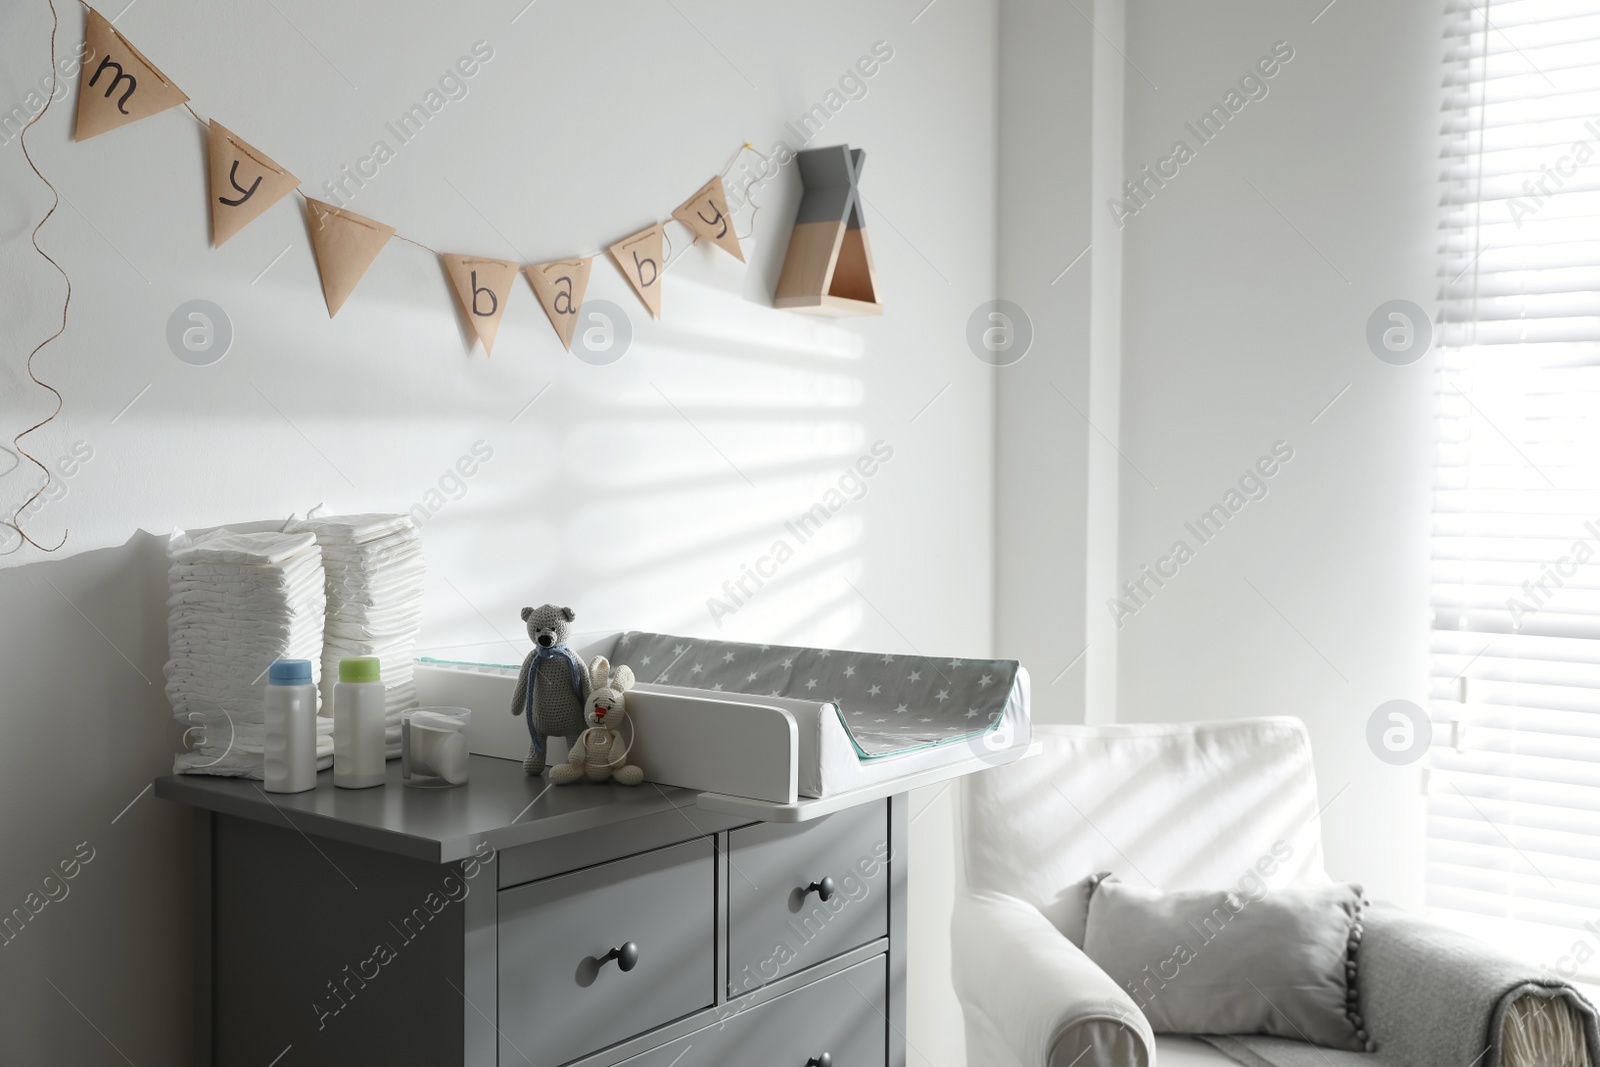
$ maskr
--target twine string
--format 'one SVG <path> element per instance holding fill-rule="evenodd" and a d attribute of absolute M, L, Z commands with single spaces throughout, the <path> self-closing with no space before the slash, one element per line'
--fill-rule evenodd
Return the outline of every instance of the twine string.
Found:
<path fill-rule="evenodd" d="M 15 510 L 9 522 L 5 523 L 27 543 L 47 553 L 56 552 L 65 544 L 69 531 L 65 530 L 59 542 L 53 548 L 40 544 L 21 525 L 22 512 L 32 505 L 51 485 L 53 476 L 49 468 L 21 445 L 23 439 L 56 419 L 64 408 L 64 398 L 58 389 L 39 378 L 34 369 L 34 362 L 41 350 L 61 336 L 67 328 L 72 289 L 70 278 L 64 268 L 39 245 L 38 235 L 43 226 L 53 217 L 60 204 L 59 192 L 35 163 L 28 148 L 27 135 L 33 126 L 45 116 L 54 100 L 58 76 L 56 61 L 56 39 L 59 26 L 59 18 L 54 0 L 49 0 L 52 19 L 50 42 L 51 88 L 43 107 L 23 128 L 20 138 L 23 155 L 35 175 L 52 192 L 53 204 L 31 231 L 30 240 L 34 250 L 60 274 L 66 286 L 59 328 L 33 348 L 26 360 L 27 375 L 36 384 L 55 396 L 55 408 L 48 416 L 15 436 L 12 442 L 15 450 L 45 474 L 46 482 Z"/>
<path fill-rule="evenodd" d="M 752 143 L 746 142 L 734 151 L 720 174 L 722 178 L 726 179 L 742 154 L 748 150 L 766 165 L 768 159 L 753 147 Z M 397 231 L 393 237 L 439 256 L 443 254 L 422 241 L 410 237 Z M 753 209 L 750 218 L 750 231 L 741 237 L 735 230 L 735 238 L 741 240 L 747 239 L 754 233 L 755 219 L 762 208 L 751 196 L 747 201 Z M 198 124 L 209 131 L 209 121 L 202 116 L 189 101 L 184 101 L 183 106 Z M 663 274 L 682 257 L 674 259 L 670 251 L 664 257 L 667 261 L 662 269 Z M 593 258 L 602 255 L 605 249 L 582 253 L 575 257 L 563 258 Z M 295 192 L 304 202 L 311 199 L 301 190 L 297 188 Z M 87 11 L 93 9 L 85 0 L 79 0 L 80 5 Z M 700 238 L 694 233 L 694 239 L 688 247 L 692 247 Z M 54 59 L 54 47 L 52 34 L 52 71 Z M 672 247 L 671 237 L 667 237 L 668 248 Z M 54 0 L 50 1 L 54 12 Z"/>
<path fill-rule="evenodd" d="M 763 167 L 767 164 L 768 158 L 754 148 L 752 142 L 746 142 L 733 152 L 720 174 L 722 178 L 726 179 L 742 154 L 748 151 L 762 161 Z M 752 209 L 750 220 L 750 229 L 745 235 L 739 235 L 735 230 L 735 238 L 741 240 L 747 239 L 754 234 L 755 220 L 762 207 L 751 195 L 747 200 Z M 427 244 L 396 231 L 395 237 L 438 256 L 443 254 Z M 209 130 L 209 122 L 194 107 L 190 101 L 184 101 L 183 106 L 198 124 Z M 605 249 L 582 253 L 575 257 L 563 258 L 592 258 L 600 256 Z M 79 0 L 80 5 L 87 11 L 93 10 L 87 0 Z M 295 192 L 304 201 L 310 200 L 298 187 Z M 52 70 L 54 73 L 54 30 L 52 36 Z M 54 0 L 49 0 L 54 15 Z M 670 268 L 670 262 L 663 270 Z M 42 111 L 34 120 L 43 115 Z M 694 243 L 698 242 L 697 234 Z M 672 260 L 668 254 L 667 259 Z"/>
<path fill-rule="evenodd" d="M 766 158 L 756 151 L 751 143 L 747 142 L 733 153 L 720 175 L 725 179 L 741 155 L 746 151 L 750 151 L 765 164 Z M 444 254 L 425 243 L 396 231 L 394 237 L 439 257 Z M 752 208 L 750 219 L 750 231 L 743 235 L 735 233 L 736 239 L 741 240 L 748 239 L 754 232 L 755 219 L 762 207 L 751 197 L 748 202 Z M 664 256 L 666 262 L 662 269 L 663 274 L 683 256 L 673 257 L 674 244 L 663 228 L 663 235 L 667 243 L 668 250 Z M 209 129 L 209 122 L 198 113 L 190 103 L 186 102 L 182 105 L 202 127 Z M 594 258 L 602 255 L 606 250 L 600 249 L 561 258 Z M 298 188 L 293 191 L 303 201 L 309 203 L 310 199 L 303 190 Z M 692 240 L 685 250 L 698 243 L 700 237 L 691 230 Z M 335 208 L 335 214 L 343 213 L 344 208 Z M 669 218 L 667 222 L 678 221 Z"/>
<path fill-rule="evenodd" d="M 674 258 L 671 252 L 671 239 L 667 237 L 669 250 L 665 257 L 667 261 L 662 270 L 663 274 L 676 265 L 691 248 L 698 244 L 700 237 L 692 228 L 674 218 L 665 221 L 677 222 L 690 232 L 693 240 L 685 248 L 683 253 Z M 748 150 L 765 164 L 767 160 L 750 142 L 746 142 L 733 152 L 719 176 L 726 179 L 742 154 Z M 743 235 L 738 234 L 735 226 L 734 235 L 736 240 L 745 240 L 754 234 L 756 217 L 762 208 L 752 197 L 747 200 L 752 209 L 749 222 L 749 231 Z M 728 224 L 733 227 L 733 220 L 729 217 Z"/>
<path fill-rule="evenodd" d="M 735 232 L 736 240 L 746 240 L 753 236 L 755 231 L 755 221 L 763 206 L 755 201 L 751 188 L 757 183 L 751 182 L 745 185 L 746 202 L 752 207 L 748 233 L 741 235 Z M 730 159 L 722 174 L 725 179 L 741 155 L 747 150 L 761 161 L 763 175 L 769 162 L 768 157 L 755 148 L 752 143 L 746 142 Z"/>

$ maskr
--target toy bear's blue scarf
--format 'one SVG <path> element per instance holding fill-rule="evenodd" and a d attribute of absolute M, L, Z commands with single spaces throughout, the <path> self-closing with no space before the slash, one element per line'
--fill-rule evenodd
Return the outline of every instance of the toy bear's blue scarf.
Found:
<path fill-rule="evenodd" d="M 571 685 L 574 693 L 581 694 L 583 665 L 578 657 L 565 643 L 548 646 L 536 646 L 529 668 L 524 704 L 524 715 L 533 745 L 542 752 L 546 746 L 538 734 L 533 721 L 533 695 L 539 668 L 543 661 L 558 656 L 563 656 L 568 660 L 571 678 Z"/>

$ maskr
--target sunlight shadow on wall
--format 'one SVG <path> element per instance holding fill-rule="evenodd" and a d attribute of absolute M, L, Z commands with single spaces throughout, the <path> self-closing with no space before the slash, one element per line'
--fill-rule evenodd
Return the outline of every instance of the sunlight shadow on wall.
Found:
<path fill-rule="evenodd" d="M 718 291 L 676 279 L 672 296 L 682 315 L 635 342 L 628 382 L 595 389 L 609 398 L 612 416 L 568 426 L 562 445 L 563 467 L 591 489 L 565 519 L 562 555 L 588 576 L 584 590 L 594 616 L 623 625 L 763 640 L 825 625 L 831 639 L 845 642 L 860 624 L 860 614 L 839 603 L 845 575 L 859 579 L 868 521 L 855 502 L 866 493 L 865 483 L 844 495 L 837 482 L 869 448 L 859 414 L 866 397 L 861 379 L 840 369 L 865 355 L 864 339 L 834 323 L 772 312 Z M 715 597 L 729 607 L 729 616 L 708 606 Z M 813 516 L 805 530 L 794 525 L 808 512 Z M 573 382 L 574 391 L 588 393 L 591 383 Z"/>

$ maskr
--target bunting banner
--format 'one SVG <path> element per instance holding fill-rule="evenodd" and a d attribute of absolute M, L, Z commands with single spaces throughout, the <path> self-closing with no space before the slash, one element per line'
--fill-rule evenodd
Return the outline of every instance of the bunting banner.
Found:
<path fill-rule="evenodd" d="M 329 318 L 335 317 L 379 253 L 396 232 L 394 228 L 323 202 L 306 198 L 306 216 L 314 254 L 318 267 Z"/>
<path fill-rule="evenodd" d="M 569 352 L 592 266 L 593 256 L 532 265 L 524 268 L 527 278 L 565 349 Z"/>
<path fill-rule="evenodd" d="M 721 176 L 716 176 L 672 213 L 674 218 L 695 233 L 697 237 L 706 239 L 733 256 L 742 263 L 744 258 L 729 215 L 725 189 Z"/>
<path fill-rule="evenodd" d="M 207 129 L 207 184 L 212 245 L 218 248 L 293 192 L 304 199 L 306 224 L 329 318 L 336 317 L 389 240 L 398 236 L 440 258 L 460 311 L 475 338 L 490 355 L 519 272 L 518 263 L 463 254 L 442 254 L 388 225 L 304 194 L 295 175 L 216 120 L 207 122 L 188 105 L 190 99 L 96 10 L 88 7 L 74 134 L 79 142 L 182 105 Z M 563 346 L 570 353 L 596 252 L 520 267 Z M 609 255 L 653 318 L 662 318 L 662 278 L 670 265 L 663 254 L 666 243 L 665 223 L 659 221 L 609 246 Z M 671 213 L 692 235 L 745 262 L 743 252 L 731 217 L 723 175 L 714 176 Z M 728 170 L 743 151 L 755 151 L 747 142 L 729 161 Z"/>
<path fill-rule="evenodd" d="M 94 9 L 88 11 L 86 30 L 87 59 L 81 68 L 74 136 L 75 141 L 82 141 L 186 103 L 189 98 L 171 82 Z"/>
<path fill-rule="evenodd" d="M 662 302 L 661 293 L 661 271 L 664 230 L 659 222 L 609 247 L 610 254 L 653 318 L 660 319 Z"/>
<path fill-rule="evenodd" d="M 209 124 L 208 153 L 213 247 L 219 247 L 274 204 L 294 191 L 300 183 L 298 179 L 213 119 Z"/>
<path fill-rule="evenodd" d="M 441 258 L 452 282 L 465 317 L 487 354 L 491 356 L 500 321 L 505 311 L 518 270 L 517 263 L 463 255 L 441 254 Z"/>

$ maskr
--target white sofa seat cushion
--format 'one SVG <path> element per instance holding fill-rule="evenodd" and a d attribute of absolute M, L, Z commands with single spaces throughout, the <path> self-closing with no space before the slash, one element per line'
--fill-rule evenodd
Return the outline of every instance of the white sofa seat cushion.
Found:
<path fill-rule="evenodd" d="M 1281 860 L 1270 886 L 1325 884 L 1317 791 L 1309 740 L 1301 721 L 1279 717 L 1204 723 L 1034 727 L 1044 751 L 1036 757 L 973 775 L 964 784 L 965 877 L 972 890 L 1004 893 L 1031 903 L 1075 945 L 1082 946 L 1087 894 L 1081 880 L 1093 872 L 1111 871 L 1130 884 L 1171 891 L 1234 886 L 1265 855 Z"/>
<path fill-rule="evenodd" d="M 1238 1067 L 1237 1061 L 1208 1044 L 1193 1038 L 1164 1035 L 1155 1038 L 1156 1059 L 1159 1067 Z"/>

